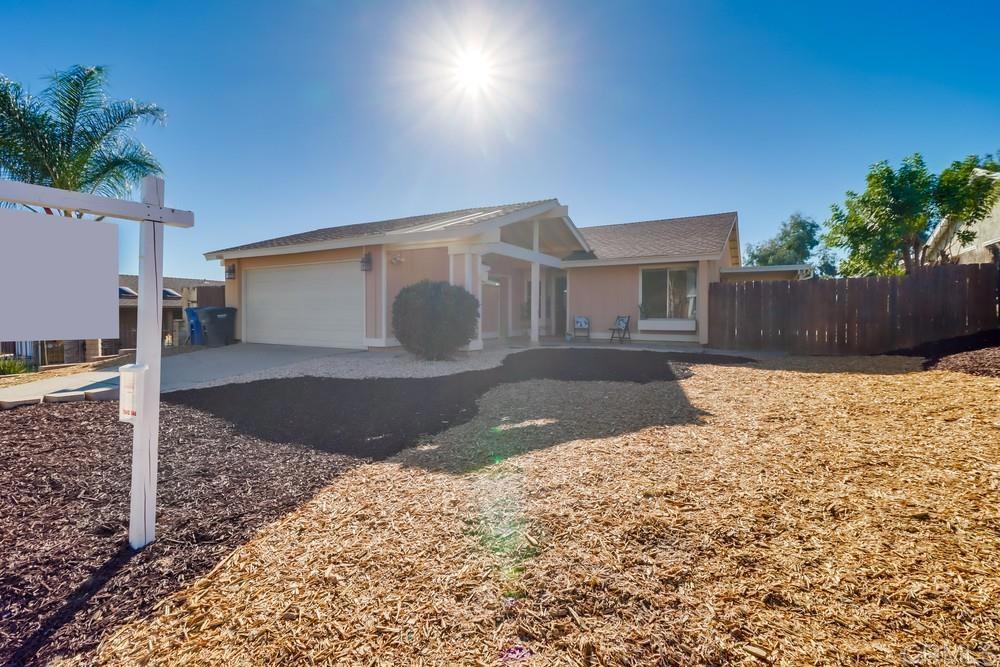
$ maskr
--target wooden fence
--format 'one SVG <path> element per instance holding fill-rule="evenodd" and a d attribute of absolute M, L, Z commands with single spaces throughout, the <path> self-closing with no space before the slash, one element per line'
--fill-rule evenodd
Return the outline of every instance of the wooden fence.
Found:
<path fill-rule="evenodd" d="M 778 350 L 798 354 L 874 354 L 912 347 L 923 343 L 1000 328 L 1000 271 L 997 264 L 966 264 L 922 268 L 910 276 L 839 279 L 817 279 L 806 281 L 769 281 L 711 284 L 709 292 L 709 345 L 716 348 Z"/>

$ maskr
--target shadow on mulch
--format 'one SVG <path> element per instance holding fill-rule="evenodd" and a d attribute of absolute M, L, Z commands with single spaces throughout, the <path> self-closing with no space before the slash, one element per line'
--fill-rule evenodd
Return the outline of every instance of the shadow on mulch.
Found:
<path fill-rule="evenodd" d="M 179 406 L 163 405 L 161 416 L 157 541 L 137 553 L 126 546 L 132 441 L 132 427 L 117 421 L 117 403 L 43 404 L 0 412 L 0 665 L 46 664 L 60 657 L 93 650 L 104 634 L 132 617 L 147 615 L 160 600 L 206 573 L 235 547 L 247 541 L 256 530 L 292 510 L 362 460 L 262 441 L 237 432 L 229 425 L 204 413 Z"/>
<path fill-rule="evenodd" d="M 952 338 L 923 344 L 910 349 L 895 351 L 889 354 L 897 355 L 926 357 L 922 367 L 927 370 L 935 369 L 956 371 L 985 376 L 1000 376 L 1000 328 L 967 336 Z"/>
<path fill-rule="evenodd" d="M 203 410 L 234 424 L 239 431 L 270 441 L 300 444 L 316 449 L 381 460 L 418 443 L 421 437 L 433 435 L 474 418 L 477 398 L 499 384 L 538 379 L 573 381 L 623 381 L 644 383 L 676 380 L 691 374 L 686 362 L 733 364 L 746 363 L 753 360 L 730 356 L 603 349 L 574 349 L 557 348 L 530 350 L 508 356 L 498 368 L 427 378 L 396 378 L 348 379 L 317 377 L 274 379 L 169 393 L 164 400 Z"/>

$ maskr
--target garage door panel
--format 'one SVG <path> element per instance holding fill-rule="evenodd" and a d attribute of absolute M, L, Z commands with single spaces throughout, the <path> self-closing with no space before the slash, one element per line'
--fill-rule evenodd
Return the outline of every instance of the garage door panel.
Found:
<path fill-rule="evenodd" d="M 363 290 L 362 275 L 355 262 L 254 269 L 246 271 L 245 339 L 249 342 L 334 347 L 363 348 Z"/>

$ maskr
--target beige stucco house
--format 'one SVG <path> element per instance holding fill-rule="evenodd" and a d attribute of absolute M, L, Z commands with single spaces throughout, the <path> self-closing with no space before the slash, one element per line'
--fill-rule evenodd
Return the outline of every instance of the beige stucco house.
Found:
<path fill-rule="evenodd" d="M 946 260 L 961 263 L 986 263 L 994 261 L 1000 256 L 1000 201 L 998 201 L 987 216 L 973 225 L 972 229 L 975 233 L 974 239 L 969 243 L 963 243 L 958 237 L 957 233 L 962 221 L 949 219 L 942 220 L 932 232 L 925 247 L 925 256 L 932 261 Z M 979 174 L 1000 181 L 1000 173 L 979 170 Z"/>
<path fill-rule="evenodd" d="M 486 338 L 525 336 L 536 342 L 543 335 L 564 335 L 576 316 L 590 317 L 593 338 L 606 338 L 616 315 L 632 316 L 632 339 L 708 343 L 708 285 L 741 264 L 738 219 L 736 212 L 577 229 L 564 205 L 555 199 L 455 211 L 321 229 L 205 253 L 208 259 L 221 261 L 226 271 L 226 304 L 239 309 L 237 337 L 248 342 L 372 349 L 396 346 L 391 324 L 391 305 L 400 288 L 424 279 L 447 281 L 465 288 L 481 301 L 479 330 L 469 349 L 481 349 Z"/>

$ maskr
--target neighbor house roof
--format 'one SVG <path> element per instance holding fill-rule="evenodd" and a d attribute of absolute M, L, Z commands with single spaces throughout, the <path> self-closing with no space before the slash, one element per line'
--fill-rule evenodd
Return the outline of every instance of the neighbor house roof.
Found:
<path fill-rule="evenodd" d="M 180 293 L 183 289 L 204 286 L 224 286 L 225 282 L 205 279 L 164 277 L 163 280 L 163 286 L 164 290 L 171 290 Z M 138 291 L 138 275 L 120 274 L 118 283 L 119 287 L 123 287 L 137 293 Z M 119 295 L 119 306 L 135 307 L 137 304 L 137 297 L 123 296 Z"/>
<path fill-rule="evenodd" d="M 232 247 L 206 253 L 207 257 L 217 257 L 224 253 L 261 249 L 269 249 L 382 235 L 393 232 L 410 231 L 435 231 L 467 227 L 546 203 L 558 204 L 556 199 L 550 199 L 472 208 L 355 224 L 324 228 Z"/>
<path fill-rule="evenodd" d="M 737 221 L 736 211 L 716 214 L 579 228 L 581 234 L 593 250 L 592 256 L 582 254 L 571 256 L 568 260 L 618 260 L 648 257 L 665 258 L 689 258 L 721 255 Z"/>

